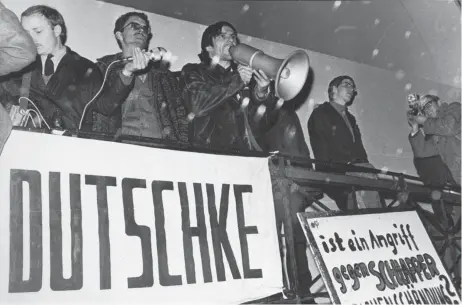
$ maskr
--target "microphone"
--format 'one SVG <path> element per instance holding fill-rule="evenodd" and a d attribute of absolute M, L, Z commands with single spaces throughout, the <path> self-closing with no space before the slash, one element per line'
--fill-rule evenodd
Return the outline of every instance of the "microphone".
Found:
<path fill-rule="evenodd" d="M 152 61 L 157 62 L 163 60 L 164 58 L 164 56 L 167 61 L 170 56 L 171 58 L 171 52 L 167 51 L 166 49 L 161 47 L 158 47 L 145 53 L 149 54 L 149 59 Z M 129 57 L 123 58 L 122 61 L 125 62 L 132 61 L 133 59 L 133 57 L 131 56 Z"/>

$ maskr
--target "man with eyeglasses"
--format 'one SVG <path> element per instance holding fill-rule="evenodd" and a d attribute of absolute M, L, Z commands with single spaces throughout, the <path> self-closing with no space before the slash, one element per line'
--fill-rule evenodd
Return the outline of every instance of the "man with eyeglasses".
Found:
<path fill-rule="evenodd" d="M 430 184 L 437 184 L 442 185 L 446 183 L 454 183 L 461 184 L 461 141 L 460 137 L 461 129 L 461 105 L 457 102 L 449 103 L 441 103 L 439 97 L 432 95 L 425 95 L 418 99 L 425 113 L 416 116 L 408 115 L 408 122 L 411 127 L 411 132 L 409 136 L 409 140 L 416 159 L 416 167 L 420 176 Z M 424 162 L 427 160 L 434 160 L 438 155 L 444 163 L 439 165 Z M 451 173 L 443 174 L 448 171 L 442 165 L 446 165 Z M 426 163 L 425 168 L 417 164 L 421 163 Z"/>
<path fill-rule="evenodd" d="M 458 102 L 446 103 L 442 103 L 438 97 L 434 95 L 424 95 L 418 101 L 424 113 L 416 115 L 408 114 L 408 122 L 411 128 L 409 139 L 414 155 L 414 164 L 419 176 L 425 184 L 436 189 L 432 194 L 433 199 L 432 204 L 432 208 L 436 218 L 449 228 L 460 221 L 460 206 L 442 205 L 438 199 L 442 194 L 438 191 L 446 184 L 461 184 L 461 104 Z M 457 261 L 458 252 L 455 247 L 450 247 L 449 251 L 444 251 L 443 261 L 446 266 L 450 266 L 456 262 L 457 265 L 453 272 L 459 287 L 460 286 L 461 268 L 461 263 L 460 259 Z M 432 226 L 428 226 L 429 235 L 438 234 Z M 440 248 L 445 241 L 436 241 L 436 247 Z M 460 240 L 457 244 L 460 250 Z"/>
<path fill-rule="evenodd" d="M 150 60 L 150 55 L 147 51 L 152 34 L 149 21 L 146 14 L 139 12 L 129 12 L 119 17 L 115 22 L 114 33 L 117 42 L 122 52 L 98 59 L 97 63 L 103 74 L 107 72 L 107 80 L 108 86 L 104 89 L 115 92 L 118 97 L 103 106 L 103 115 L 95 113 L 94 131 L 139 137 L 143 137 L 183 143 L 187 142 L 188 123 L 186 119 L 184 107 L 182 102 L 177 80 L 171 71 Z M 123 59 L 132 56 L 131 60 L 119 62 L 111 65 L 114 61 Z"/>
<path fill-rule="evenodd" d="M 323 164 L 316 164 L 316 170 L 328 172 L 333 172 L 376 179 L 376 175 L 369 173 L 359 173 L 345 172 L 345 170 L 328 164 L 330 162 L 350 164 L 371 168 L 374 167 L 368 162 L 368 157 L 363 145 L 360 131 L 355 118 L 347 109 L 351 106 L 357 93 L 355 82 L 350 76 L 344 75 L 335 78 L 329 83 L 328 90 L 329 101 L 322 104 L 315 108 L 308 121 L 308 129 L 312 148 L 315 159 L 326 162 Z M 354 201 L 352 193 L 343 189 L 337 188 L 330 188 L 325 190 L 325 193 L 335 201 L 339 209 L 343 211 L 353 208 Z M 362 191 L 356 193 L 359 207 L 377 208 L 381 207 L 379 194 L 374 191 Z"/>

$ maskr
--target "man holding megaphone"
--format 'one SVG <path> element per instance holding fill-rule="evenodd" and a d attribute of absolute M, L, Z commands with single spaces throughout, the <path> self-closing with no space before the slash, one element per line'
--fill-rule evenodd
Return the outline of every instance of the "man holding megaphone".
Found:
<path fill-rule="evenodd" d="M 183 96 L 189 114 L 188 118 L 190 122 L 190 140 L 192 144 L 206 148 L 245 151 L 253 150 L 262 151 L 261 147 L 269 147 L 264 138 L 265 134 L 276 124 L 279 116 L 280 101 L 288 97 L 292 98 L 299 91 L 298 84 L 291 79 L 290 87 L 285 82 L 288 77 L 287 73 L 276 73 L 286 67 L 291 68 L 292 75 L 298 80 L 305 81 L 309 61 L 297 60 L 274 60 L 264 56 L 262 51 L 243 44 L 239 44 L 236 30 L 233 25 L 222 21 L 209 26 L 203 33 L 201 44 L 200 64 L 187 64 L 182 68 Z M 303 200 L 295 200 L 291 195 L 291 210 L 294 232 L 299 237 L 294 240 L 301 240 L 301 251 L 296 251 L 297 270 L 292 270 L 291 274 L 295 271 L 301 287 L 305 288 L 302 294 L 310 294 L 311 275 L 308 269 L 306 254 L 306 243 L 296 213 L 304 210 Z M 281 199 L 275 199 L 276 222 L 279 229 L 285 215 Z M 303 68 L 296 69 L 292 68 L 295 62 Z M 269 79 L 275 78 L 277 87 Z M 280 182 L 275 178 L 272 185 Z M 271 74 L 272 67 L 276 72 Z M 281 77 L 285 79 L 278 82 Z M 250 58 L 247 62 L 246 57 Z"/>
<path fill-rule="evenodd" d="M 206 29 L 203 34 L 201 44 L 200 64 L 186 64 L 182 70 L 182 76 L 184 83 L 183 97 L 189 112 L 188 118 L 190 122 L 190 141 L 195 145 L 211 148 L 242 151 L 259 150 L 258 139 L 266 130 L 270 128 L 273 121 L 269 115 L 277 100 L 271 87 L 269 78 L 262 70 L 254 70 L 248 66 L 235 64 L 229 50 L 239 42 L 234 26 L 226 22 L 217 22 Z M 258 121 L 254 119 L 257 114 L 258 106 L 263 104 L 267 107 L 261 108 L 266 111 Z"/>

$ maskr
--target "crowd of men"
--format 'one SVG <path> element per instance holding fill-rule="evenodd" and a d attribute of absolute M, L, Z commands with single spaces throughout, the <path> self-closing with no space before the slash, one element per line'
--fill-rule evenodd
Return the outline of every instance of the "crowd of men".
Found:
<path fill-rule="evenodd" d="M 276 151 L 299 157 L 310 157 L 310 152 L 304 138 L 300 121 L 290 105 L 275 109 L 278 98 L 275 94 L 273 81 L 262 71 L 234 63 L 229 51 L 230 47 L 239 43 L 238 32 L 229 22 L 218 22 L 207 27 L 201 38 L 200 63 L 185 65 L 177 78 L 169 69 L 153 62 L 147 49 L 152 36 L 148 16 L 139 12 L 130 12 L 118 17 L 114 27 L 114 36 L 120 48 L 120 52 L 102 57 L 95 63 L 81 56 L 66 45 L 67 29 L 62 15 L 51 7 L 40 5 L 28 8 L 21 15 L 20 20 L 0 3 L 0 72 L 2 76 L 0 84 L 0 152 L 12 127 L 10 113 L 21 104 L 19 97 L 28 98 L 27 108 L 37 110 L 40 114 L 33 117 L 28 123 L 37 126 L 74 131 L 83 130 L 173 141 L 204 148 L 239 151 Z M 348 110 L 358 92 L 353 78 L 345 75 L 334 78 L 328 85 L 329 100 L 315 108 L 307 123 L 314 158 L 327 162 L 338 162 L 372 167 L 363 145 L 359 128 L 354 116 Z M 441 175 L 440 186 L 447 183 L 460 184 L 460 103 L 442 104 L 435 96 L 423 96 L 420 102 L 426 113 L 409 116 L 410 142 L 418 162 L 438 158 L 448 169 Z M 311 278 L 306 257 L 306 241 L 295 213 L 304 210 L 320 193 L 310 189 L 314 196 L 309 198 L 298 188 L 291 188 L 290 195 L 299 281 L 302 293 L 309 294 Z M 352 207 L 352 192 L 334 189 L 324 192 L 337 203 L 339 209 L 346 210 Z M 280 186 L 276 180 L 273 184 L 278 229 L 282 225 L 284 214 L 282 199 L 278 194 Z M 380 198 L 377 192 L 365 191 L 357 199 L 366 207 L 380 207 Z M 320 163 L 315 170 L 343 172 Z M 377 178 L 373 173 L 348 173 L 343 170 L 344 174 Z M 249 98 L 249 104 L 243 103 L 244 98 Z"/>

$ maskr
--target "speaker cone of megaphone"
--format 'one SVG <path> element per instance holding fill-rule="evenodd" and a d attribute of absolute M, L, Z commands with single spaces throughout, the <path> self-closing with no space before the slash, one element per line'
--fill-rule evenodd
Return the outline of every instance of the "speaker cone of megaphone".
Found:
<path fill-rule="evenodd" d="M 229 51 L 232 59 L 241 64 L 250 66 L 253 69 L 262 70 L 269 77 L 275 81 L 275 92 L 278 97 L 286 101 L 292 99 L 300 92 L 304 85 L 308 76 L 309 68 L 309 58 L 305 51 L 301 50 L 297 50 L 284 59 L 279 59 L 266 55 L 263 51 L 242 43 L 235 46 L 230 47 Z"/>

